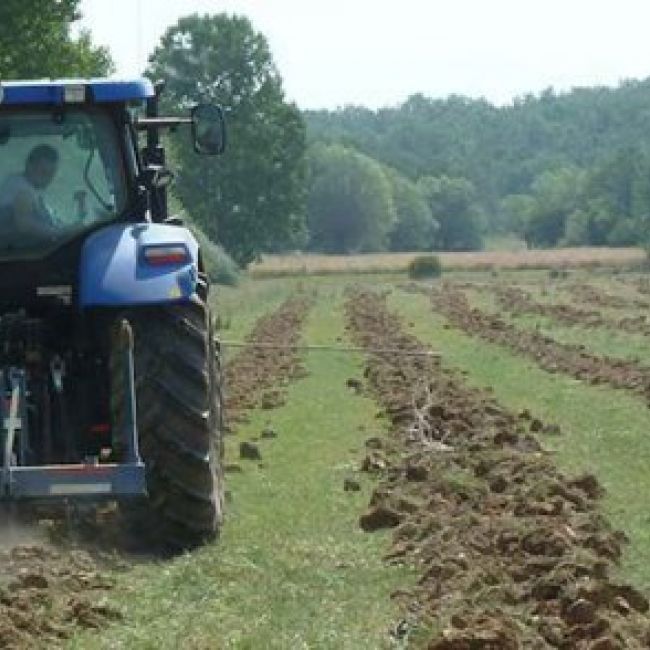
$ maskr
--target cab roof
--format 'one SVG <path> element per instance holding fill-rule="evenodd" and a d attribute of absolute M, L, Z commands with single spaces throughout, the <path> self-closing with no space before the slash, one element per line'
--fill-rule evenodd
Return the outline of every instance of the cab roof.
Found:
<path fill-rule="evenodd" d="M 4 82 L 0 81 L 0 105 L 18 105 L 41 104 L 61 105 L 71 103 L 101 103 L 135 101 L 149 98 L 154 96 L 153 84 L 146 78 L 131 80 L 105 79 L 24 80 Z"/>

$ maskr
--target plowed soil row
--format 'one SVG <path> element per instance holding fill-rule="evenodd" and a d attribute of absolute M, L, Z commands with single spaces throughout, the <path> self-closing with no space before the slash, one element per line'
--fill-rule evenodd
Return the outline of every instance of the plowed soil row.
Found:
<path fill-rule="evenodd" d="M 107 571 L 108 563 L 100 561 L 83 550 L 64 550 L 38 544 L 17 546 L 0 554 L 0 647 L 9 649 L 40 648 L 52 647 L 70 636 L 78 628 L 100 628 L 108 623 L 122 618 L 121 613 L 103 603 L 103 596 L 114 584 Z"/>
<path fill-rule="evenodd" d="M 646 277 L 634 278 L 630 278 L 623 276 L 618 276 L 616 280 L 624 285 L 633 287 L 636 291 L 644 296 L 650 296 L 650 279 Z"/>
<path fill-rule="evenodd" d="M 597 510 L 602 489 L 592 475 L 571 480 L 558 471 L 529 432 L 531 421 L 527 411 L 515 417 L 484 392 L 468 388 L 457 375 L 445 369 L 432 357 L 372 353 L 373 348 L 399 349 L 410 352 L 425 351 L 421 343 L 403 331 L 399 318 L 387 312 L 383 297 L 369 292 L 354 291 L 347 301 L 348 326 L 354 341 L 368 349 L 366 381 L 392 423 L 392 433 L 386 441 L 368 440 L 371 450 L 363 466 L 380 474 L 380 483 L 360 524 L 367 530 L 394 526 L 393 548 L 387 557 L 393 561 L 409 561 L 421 566 L 422 575 L 416 588 L 401 595 L 420 621 L 428 620 L 432 631 L 428 647 L 433 650 L 530 649 L 598 650 L 648 647 L 650 630 L 647 599 L 632 587 L 616 584 L 609 576 L 620 555 L 624 536 L 612 530 Z"/>
<path fill-rule="evenodd" d="M 635 317 L 615 318 L 608 318 L 598 311 L 591 309 L 584 309 L 566 304 L 553 304 L 541 303 L 534 300 L 530 293 L 518 287 L 497 285 L 493 287 L 499 307 L 514 315 L 531 314 L 550 318 L 555 321 L 566 325 L 593 328 L 603 328 L 650 336 L 650 324 L 644 313 Z"/>
<path fill-rule="evenodd" d="M 583 303 L 594 306 L 617 309 L 648 309 L 650 305 L 647 300 L 636 298 L 631 298 L 620 296 L 614 296 L 592 285 L 584 283 L 576 284 L 560 284 L 559 286 L 566 291 L 576 300 Z"/>
<path fill-rule="evenodd" d="M 283 386 L 303 373 L 299 355 L 295 347 L 299 342 L 301 330 L 313 301 L 308 296 L 293 296 L 288 299 L 275 311 L 261 318 L 246 339 L 249 345 L 241 350 L 232 360 L 227 362 L 224 369 L 226 413 L 229 427 L 244 419 L 245 411 L 258 407 L 267 409 L 281 406 L 284 402 L 284 393 Z"/>
<path fill-rule="evenodd" d="M 637 291 L 643 295 L 650 296 L 650 279 L 646 278 L 639 278 L 634 285 Z"/>
<path fill-rule="evenodd" d="M 435 287 L 430 291 L 433 308 L 444 316 L 452 326 L 468 334 L 510 349 L 521 355 L 531 359 L 546 371 L 553 373 L 563 373 L 591 384 L 606 384 L 614 388 L 630 390 L 650 400 L 650 368 L 630 360 L 590 354 L 584 346 L 559 343 L 535 330 L 520 329 L 496 315 L 488 313 L 470 305 L 465 294 L 446 282 L 441 288 Z M 421 291 L 416 287 L 411 287 L 411 291 Z"/>

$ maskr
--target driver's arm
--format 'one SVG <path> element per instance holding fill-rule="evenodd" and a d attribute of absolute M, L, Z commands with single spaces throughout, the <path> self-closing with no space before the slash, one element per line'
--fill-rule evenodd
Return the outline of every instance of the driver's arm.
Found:
<path fill-rule="evenodd" d="M 17 193 L 13 203 L 16 230 L 26 235 L 30 235 L 42 237 L 52 234 L 52 226 L 38 217 L 38 207 L 29 192 L 21 191 Z"/>

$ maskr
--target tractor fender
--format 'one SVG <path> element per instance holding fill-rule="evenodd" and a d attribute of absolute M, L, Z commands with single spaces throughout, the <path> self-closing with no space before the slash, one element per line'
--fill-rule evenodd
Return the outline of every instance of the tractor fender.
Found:
<path fill-rule="evenodd" d="M 121 223 L 108 226 L 94 232 L 83 244 L 80 260 L 79 304 L 81 308 L 95 306 L 128 306 L 186 302 L 195 291 L 198 277 L 199 246 L 190 231 L 180 226 L 152 223 Z M 157 246 L 185 246 L 188 258 L 182 262 L 167 263 L 160 265 L 150 265 L 143 254 L 147 248 Z"/>

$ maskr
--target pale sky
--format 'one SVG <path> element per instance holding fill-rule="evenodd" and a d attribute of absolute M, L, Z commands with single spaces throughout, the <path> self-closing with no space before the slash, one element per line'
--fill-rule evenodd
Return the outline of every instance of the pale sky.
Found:
<path fill-rule="evenodd" d="M 435 98 L 457 93 L 505 104 L 515 96 L 552 86 L 562 90 L 585 85 L 615 85 L 622 79 L 650 77 L 650 2 L 646 0 L 97 0 L 82 0 L 83 25 L 91 30 L 96 43 L 109 46 L 121 77 L 140 74 L 164 30 L 184 14 L 232 12 L 248 16 L 256 29 L 267 36 L 275 62 L 282 75 L 287 96 L 303 108 L 335 108 L 349 103 L 375 107 L 399 104 L 416 91 Z"/>

